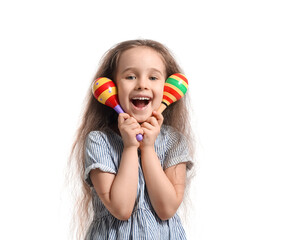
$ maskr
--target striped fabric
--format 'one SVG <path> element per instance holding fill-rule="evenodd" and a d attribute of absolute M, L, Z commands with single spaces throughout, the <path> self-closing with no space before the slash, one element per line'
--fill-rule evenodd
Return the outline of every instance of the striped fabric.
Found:
<path fill-rule="evenodd" d="M 139 163 L 139 177 L 136 203 L 131 217 L 126 221 L 122 221 L 117 219 L 110 214 L 101 201 L 95 191 L 89 176 L 91 170 L 98 168 L 102 171 L 116 174 L 118 170 L 123 148 L 123 143 L 121 137 L 111 130 L 104 132 L 94 131 L 89 134 L 86 141 L 85 176 L 85 181 L 89 184 L 92 189 L 92 202 L 95 216 L 93 221 L 86 236 L 86 240 L 111 240 L 116 239 L 123 240 L 127 239 L 140 240 L 164 240 L 168 239 L 175 240 L 186 239 L 186 236 L 179 217 L 176 213 L 170 220 L 163 221 L 159 219 L 151 205 L 149 197 L 147 192 L 142 169 Z M 191 159 L 185 138 L 180 134 L 174 131 L 171 127 L 163 125 L 160 133 L 155 142 L 155 149 L 162 166 L 164 169 L 182 162 L 187 163 L 188 169 L 191 165 Z M 140 164 L 140 152 L 138 149 L 139 162 Z"/>

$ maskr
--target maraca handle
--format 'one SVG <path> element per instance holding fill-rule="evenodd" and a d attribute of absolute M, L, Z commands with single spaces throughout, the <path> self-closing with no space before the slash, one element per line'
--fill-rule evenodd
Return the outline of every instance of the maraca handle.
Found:
<path fill-rule="evenodd" d="M 160 106 L 157 111 L 158 113 L 162 113 L 167 107 L 167 105 L 162 102 Z"/>
<path fill-rule="evenodd" d="M 116 105 L 118 106 L 114 107 L 114 109 L 118 114 L 123 113 L 124 113 L 124 112 L 120 105 Z M 141 134 L 137 134 L 136 137 L 137 141 L 142 141 L 143 139 L 143 135 Z"/>
<path fill-rule="evenodd" d="M 137 141 L 139 141 L 139 142 L 143 140 L 143 135 L 141 134 L 137 134 L 136 137 Z"/>
<path fill-rule="evenodd" d="M 123 113 L 124 113 L 124 112 L 120 105 L 116 105 L 118 106 L 114 107 L 114 109 L 118 114 Z"/>

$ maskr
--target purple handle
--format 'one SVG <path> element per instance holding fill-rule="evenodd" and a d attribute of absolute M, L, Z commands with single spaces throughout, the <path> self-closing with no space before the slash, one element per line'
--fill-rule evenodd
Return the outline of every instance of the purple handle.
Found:
<path fill-rule="evenodd" d="M 143 135 L 141 134 L 137 134 L 136 137 L 137 141 L 139 141 L 139 142 L 143 140 Z"/>
<path fill-rule="evenodd" d="M 124 113 L 124 112 L 120 105 L 116 105 L 118 106 L 114 107 L 114 109 L 118 114 L 123 113 Z M 136 137 L 137 141 L 142 141 L 143 139 L 143 135 L 141 134 L 137 134 Z"/>
<path fill-rule="evenodd" d="M 123 113 L 124 113 L 124 112 L 120 105 L 118 105 L 114 107 L 114 109 L 118 114 Z"/>

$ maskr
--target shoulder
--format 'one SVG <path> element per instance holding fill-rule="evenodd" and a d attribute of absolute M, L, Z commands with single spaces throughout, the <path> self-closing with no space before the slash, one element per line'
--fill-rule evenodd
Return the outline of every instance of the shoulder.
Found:
<path fill-rule="evenodd" d="M 181 143 L 181 141 L 186 142 L 186 138 L 182 133 L 178 131 L 174 128 L 168 125 L 163 125 L 162 124 L 160 133 L 159 138 L 159 140 L 164 142 L 165 143 L 169 144 L 167 145 L 174 143 Z"/>
<path fill-rule="evenodd" d="M 87 135 L 86 142 L 86 146 L 94 144 L 102 146 L 106 146 L 111 149 L 115 148 L 119 149 L 124 146 L 123 145 L 122 138 L 116 133 L 112 130 L 110 129 L 106 129 L 108 130 L 100 131 L 92 131 Z"/>
<path fill-rule="evenodd" d="M 92 131 L 87 135 L 86 140 L 86 142 L 85 142 L 87 149 L 89 146 L 100 145 L 108 145 L 108 138 L 106 133 L 99 131 Z"/>
<path fill-rule="evenodd" d="M 170 152 L 178 148 L 176 147 L 180 146 L 186 149 L 187 145 L 186 137 L 181 133 L 174 128 L 168 125 L 162 125 L 161 128 L 160 133 L 157 138 L 155 144 L 156 152 L 160 155 L 164 155 L 160 157 L 163 158 Z"/>
<path fill-rule="evenodd" d="M 87 136 L 86 140 L 88 141 L 89 140 L 93 141 L 102 140 L 106 140 L 108 138 L 106 133 L 102 131 L 91 131 Z"/>
<path fill-rule="evenodd" d="M 116 135 L 118 136 L 113 130 L 109 129 L 107 129 L 103 131 L 91 131 L 87 136 L 87 141 L 88 139 L 92 140 L 96 140 L 107 141 L 112 138 L 115 138 L 116 136 Z"/>
<path fill-rule="evenodd" d="M 192 163 L 192 158 L 190 153 L 189 142 L 185 135 L 174 128 L 170 126 L 164 126 L 161 130 L 161 134 L 163 137 L 165 142 L 163 143 L 165 152 L 165 156 L 164 169 L 165 169 L 183 162 L 186 163 L 187 169 L 191 169 Z"/>

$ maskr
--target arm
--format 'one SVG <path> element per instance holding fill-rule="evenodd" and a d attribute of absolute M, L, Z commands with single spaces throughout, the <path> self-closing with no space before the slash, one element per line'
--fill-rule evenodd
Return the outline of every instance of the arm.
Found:
<path fill-rule="evenodd" d="M 120 166 L 117 174 L 107 173 L 97 169 L 91 171 L 90 176 L 91 180 L 96 191 L 99 197 L 105 206 L 112 215 L 117 218 L 121 220 L 127 220 L 130 216 L 132 212 L 136 197 L 137 192 L 138 172 L 137 149 L 124 149 L 121 160 Z"/>
<path fill-rule="evenodd" d="M 149 196 L 152 204 L 157 214 L 162 220 L 166 220 L 170 218 L 175 214 L 183 199 L 184 191 L 185 187 L 186 169 L 186 164 L 182 163 L 172 167 L 168 168 L 164 171 L 163 170 L 158 159 L 154 150 L 149 149 L 142 153 L 142 159 L 144 175 L 146 183 Z"/>
<path fill-rule="evenodd" d="M 118 171 L 116 175 L 114 174 L 103 172 L 98 169 L 90 171 L 90 177 L 94 187 L 99 197 L 105 206 L 113 216 L 121 220 L 127 220 L 131 215 L 134 205 L 137 193 L 138 175 L 138 160 L 137 149 L 139 145 L 136 139 L 136 134 L 142 133 L 139 124 L 127 114 L 120 114 L 118 119 L 119 127 L 124 143 L 124 148 Z"/>
<path fill-rule="evenodd" d="M 186 164 L 182 163 L 172 167 L 168 167 L 164 172 L 161 165 L 154 148 L 154 142 L 160 130 L 160 127 L 163 121 L 162 115 L 154 113 L 154 117 L 151 117 L 148 122 L 142 125 L 144 132 L 144 139 L 141 148 L 142 166 L 149 196 L 152 204 L 157 214 L 162 220 L 166 220 L 170 218 L 175 214 L 183 199 L 184 191 L 185 187 L 186 171 Z"/>

